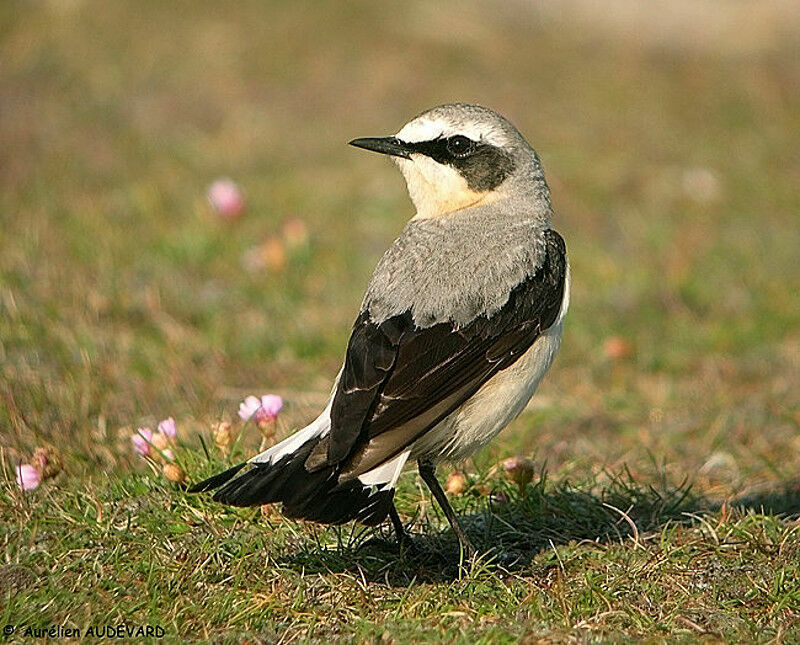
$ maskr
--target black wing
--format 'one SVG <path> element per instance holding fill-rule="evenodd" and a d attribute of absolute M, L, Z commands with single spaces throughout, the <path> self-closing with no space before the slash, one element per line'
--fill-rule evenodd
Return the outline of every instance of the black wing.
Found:
<path fill-rule="evenodd" d="M 421 435 L 457 408 L 499 371 L 512 365 L 557 318 L 563 300 L 566 272 L 566 253 L 564 241 L 557 232 L 545 231 L 546 252 L 543 264 L 536 273 L 515 287 L 505 305 L 490 317 L 480 316 L 459 330 L 447 321 L 422 329 L 416 327 L 409 311 L 376 325 L 364 311 L 355 322 L 347 350 L 344 368 L 334 396 L 331 412 L 331 431 L 329 437 L 309 460 L 307 468 L 340 462 L 342 478 L 346 479 L 367 471 L 402 451 Z"/>

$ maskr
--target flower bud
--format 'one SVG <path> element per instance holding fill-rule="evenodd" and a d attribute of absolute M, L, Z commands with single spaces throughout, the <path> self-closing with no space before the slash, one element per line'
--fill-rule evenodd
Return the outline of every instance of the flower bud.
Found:
<path fill-rule="evenodd" d="M 455 495 L 460 495 L 466 490 L 466 477 L 461 473 L 457 471 L 453 471 L 448 477 L 445 484 L 445 490 L 448 494 Z"/>
<path fill-rule="evenodd" d="M 620 336 L 610 336 L 604 341 L 602 350 L 605 357 L 612 360 L 621 360 L 629 358 L 633 355 L 634 349 L 631 342 Z"/>
<path fill-rule="evenodd" d="M 60 472 L 63 468 L 60 456 L 53 446 L 38 447 L 34 452 L 31 463 L 38 471 L 43 479 L 51 478 Z"/>
<path fill-rule="evenodd" d="M 169 445 L 169 440 L 167 436 L 161 432 L 158 432 L 153 434 L 151 438 L 150 443 L 156 450 L 161 451 L 166 450 Z"/>
<path fill-rule="evenodd" d="M 231 444 L 234 440 L 235 436 L 230 423 L 225 421 L 219 423 L 213 435 L 215 443 L 223 453 L 227 454 Z"/>
<path fill-rule="evenodd" d="M 262 435 L 265 439 L 274 439 L 276 432 L 276 423 L 274 419 L 259 419 L 257 422 L 257 426 L 260 431 Z"/>
<path fill-rule="evenodd" d="M 305 247 L 308 243 L 309 235 L 307 226 L 303 220 L 298 218 L 290 218 L 284 222 L 282 230 L 287 247 L 291 250 L 296 250 Z"/>
<path fill-rule="evenodd" d="M 180 483 L 184 482 L 186 478 L 185 474 L 181 468 L 177 464 L 171 463 L 164 464 L 163 471 L 162 471 L 165 477 L 170 481 L 176 483 Z"/>
<path fill-rule="evenodd" d="M 260 248 L 261 254 L 263 261 L 263 266 L 269 271 L 275 273 L 281 272 L 285 267 L 287 263 L 287 253 L 283 242 L 279 239 L 275 237 L 270 237 L 265 240 Z"/>
<path fill-rule="evenodd" d="M 535 465 L 534 461 L 528 458 L 518 456 L 509 458 L 503 461 L 501 465 L 503 469 L 511 480 L 521 488 L 531 481 L 535 472 Z"/>

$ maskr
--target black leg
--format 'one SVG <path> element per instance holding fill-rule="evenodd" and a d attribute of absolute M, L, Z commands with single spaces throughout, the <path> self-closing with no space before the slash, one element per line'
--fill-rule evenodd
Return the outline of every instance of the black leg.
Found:
<path fill-rule="evenodd" d="M 389 514 L 399 546 L 412 546 L 412 541 L 410 535 L 408 534 L 396 509 L 393 502 L 390 507 Z"/>
<path fill-rule="evenodd" d="M 467 536 L 460 524 L 444 492 L 438 482 L 435 475 L 435 467 L 430 461 L 420 460 L 418 463 L 418 470 L 421 477 L 428 487 L 444 513 L 453 530 L 456 535 L 463 550 L 466 555 L 471 558 L 476 554 L 476 550 Z"/>

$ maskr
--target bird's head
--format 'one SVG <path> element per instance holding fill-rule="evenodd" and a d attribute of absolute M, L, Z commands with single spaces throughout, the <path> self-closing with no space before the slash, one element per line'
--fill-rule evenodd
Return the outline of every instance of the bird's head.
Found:
<path fill-rule="evenodd" d="M 361 138 L 350 141 L 350 145 L 390 155 L 395 160 L 404 176 L 419 218 L 444 216 L 469 207 L 489 203 L 512 196 L 533 201 L 542 201 L 541 207 L 549 209 L 549 194 L 539 159 L 535 152 L 514 126 L 500 115 L 484 107 L 468 104 L 446 104 L 426 111 L 407 123 L 394 136 Z"/>

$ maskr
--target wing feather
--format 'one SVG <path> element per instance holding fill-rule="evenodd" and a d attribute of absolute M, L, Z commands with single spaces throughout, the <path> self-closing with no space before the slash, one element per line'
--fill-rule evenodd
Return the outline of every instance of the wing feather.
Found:
<path fill-rule="evenodd" d="M 482 315 L 460 328 L 447 321 L 423 328 L 415 326 L 410 310 L 376 325 L 366 310 L 356 320 L 348 346 L 343 372 L 334 396 L 331 412 L 331 431 L 327 449 L 327 463 L 341 463 L 341 478 L 355 477 L 399 454 L 424 433 L 457 408 L 499 371 L 513 364 L 557 318 L 563 300 L 566 274 L 566 252 L 563 240 L 554 230 L 545 231 L 546 253 L 541 267 L 514 288 L 504 306 L 489 317 Z"/>

